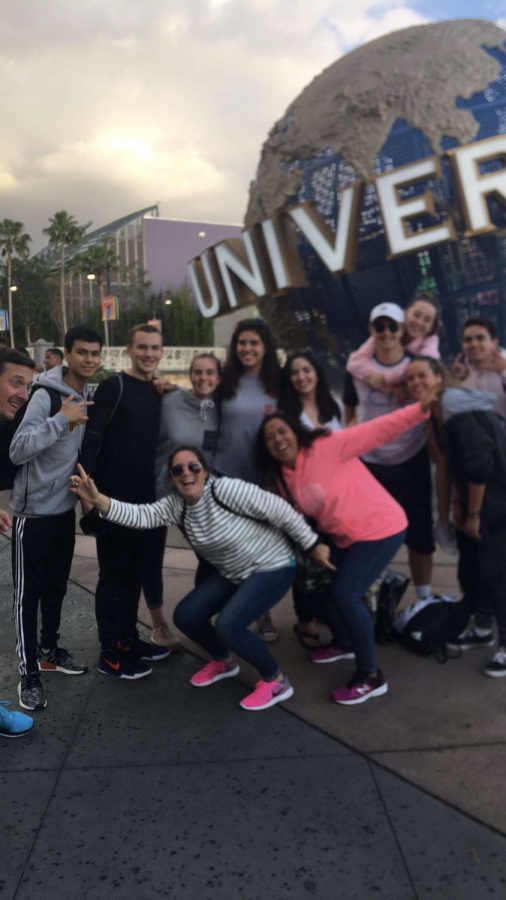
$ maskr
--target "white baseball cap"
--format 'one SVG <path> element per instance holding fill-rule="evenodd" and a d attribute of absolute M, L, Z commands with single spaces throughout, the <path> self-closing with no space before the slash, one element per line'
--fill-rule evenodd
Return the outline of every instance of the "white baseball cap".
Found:
<path fill-rule="evenodd" d="M 401 307 L 393 303 L 385 302 L 374 307 L 371 312 L 369 322 L 372 325 L 374 321 L 381 317 L 386 317 L 400 324 L 404 324 L 404 312 Z"/>

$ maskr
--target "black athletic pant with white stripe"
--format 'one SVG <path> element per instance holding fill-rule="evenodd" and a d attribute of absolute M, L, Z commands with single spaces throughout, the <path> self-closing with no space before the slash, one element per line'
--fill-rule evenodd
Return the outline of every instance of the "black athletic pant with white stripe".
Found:
<path fill-rule="evenodd" d="M 12 560 L 14 587 L 14 612 L 17 643 L 16 648 L 20 661 L 19 670 L 21 675 L 38 671 L 37 654 L 37 619 L 39 600 L 41 611 L 41 630 L 40 645 L 47 649 L 54 647 L 59 638 L 62 603 L 66 593 L 75 544 L 75 512 L 73 509 L 61 515 L 31 518 L 15 516 L 13 520 Z"/>

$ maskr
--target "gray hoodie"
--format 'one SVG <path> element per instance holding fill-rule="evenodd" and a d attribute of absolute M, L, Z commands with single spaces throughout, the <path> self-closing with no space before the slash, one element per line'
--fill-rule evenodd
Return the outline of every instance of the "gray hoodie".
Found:
<path fill-rule="evenodd" d="M 172 452 L 181 444 L 187 444 L 196 447 L 202 451 L 207 462 L 211 467 L 212 457 L 217 442 L 219 427 L 219 417 L 218 408 L 213 400 L 198 400 L 187 390 L 180 389 L 163 395 L 159 438 L 156 461 L 156 478 L 157 500 L 171 492 L 171 487 L 168 481 L 168 460 Z"/>
<path fill-rule="evenodd" d="M 496 398 L 495 394 L 483 390 L 464 387 L 458 387 L 454 388 L 448 388 L 443 392 L 442 399 L 442 420 L 445 425 L 451 417 L 464 413 L 475 411 L 493 411 Z"/>
<path fill-rule="evenodd" d="M 21 466 L 15 477 L 11 501 L 15 514 L 19 516 L 36 517 L 62 514 L 74 508 L 78 499 L 70 490 L 70 478 L 75 469 L 86 425 L 85 421 L 70 424 L 68 418 L 61 412 L 50 418 L 51 402 L 49 394 L 44 390 L 38 389 L 30 400 L 23 419 L 13 438 L 10 449 L 10 456 L 13 463 Z M 85 387 L 83 395 L 79 395 L 62 380 L 63 367 L 55 367 L 47 373 L 42 373 L 38 384 L 58 390 L 63 401 L 73 393 L 76 401 L 89 399 L 89 387 Z"/>

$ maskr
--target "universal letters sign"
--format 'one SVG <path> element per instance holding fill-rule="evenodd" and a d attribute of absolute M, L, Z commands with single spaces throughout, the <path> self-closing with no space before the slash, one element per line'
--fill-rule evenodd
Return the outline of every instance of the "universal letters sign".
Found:
<path fill-rule="evenodd" d="M 361 205 L 365 183 L 360 181 L 340 190 L 339 215 L 336 233 L 332 233 L 311 202 L 305 202 L 287 209 L 244 231 L 243 236 L 226 240 L 210 248 L 189 263 L 189 275 L 202 316 L 212 317 L 229 312 L 236 307 L 253 303 L 258 298 L 283 294 L 290 289 L 306 286 L 303 268 L 297 252 L 297 229 L 302 233 L 326 266 L 335 276 L 354 271 L 358 243 Z M 429 188 L 421 195 L 403 201 L 400 194 L 401 189 L 442 176 L 439 159 L 433 156 L 373 177 L 374 184 L 391 259 L 456 239 L 455 227 L 450 215 L 444 223 L 427 228 L 409 229 L 409 222 L 423 215 L 435 213 L 434 200 Z M 483 234 L 496 229 L 490 219 L 487 198 L 492 197 L 506 207 L 506 168 L 487 174 L 481 174 L 479 165 L 492 160 L 506 161 L 506 134 L 457 148 L 447 152 L 451 166 L 466 228 L 464 236 Z"/>

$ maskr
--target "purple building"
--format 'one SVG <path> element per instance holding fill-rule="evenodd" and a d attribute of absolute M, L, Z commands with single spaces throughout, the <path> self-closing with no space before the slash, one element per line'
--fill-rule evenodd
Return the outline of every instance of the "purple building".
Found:
<path fill-rule="evenodd" d="M 157 204 L 132 213 L 90 232 L 87 228 L 79 244 L 66 248 L 66 263 L 69 267 L 69 284 L 70 297 L 74 296 L 84 309 L 98 300 L 97 284 L 86 276 L 92 272 L 77 263 L 85 257 L 90 247 L 106 243 L 116 254 L 120 262 L 119 271 L 111 269 L 104 280 L 104 291 L 120 295 L 122 305 L 129 306 L 133 287 L 142 271 L 151 285 L 150 291 L 155 294 L 167 289 L 180 287 L 187 277 L 187 263 L 209 247 L 225 239 L 240 235 L 243 226 L 160 218 Z M 61 263 L 60 246 L 49 245 L 37 255 L 47 263 L 53 273 L 59 272 Z M 77 267 L 72 272 L 72 262 L 75 258 Z"/>
<path fill-rule="evenodd" d="M 225 239 L 235 237 L 242 233 L 242 226 L 225 224 L 150 217 L 143 218 L 145 267 L 148 279 L 152 282 L 152 290 L 155 294 L 169 287 L 179 287 L 187 277 L 187 266 L 189 261 L 200 254 L 207 248 Z"/>

